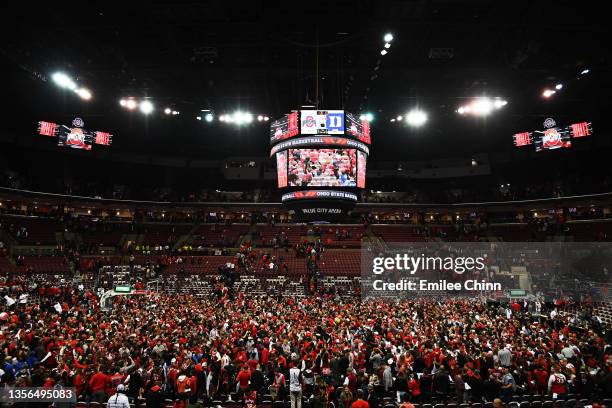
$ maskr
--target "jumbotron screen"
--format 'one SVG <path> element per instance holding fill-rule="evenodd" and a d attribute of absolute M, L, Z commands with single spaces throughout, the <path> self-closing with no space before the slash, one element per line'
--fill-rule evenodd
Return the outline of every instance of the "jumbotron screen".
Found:
<path fill-rule="evenodd" d="M 369 145 L 371 143 L 370 130 L 370 124 L 364 117 L 341 110 L 301 110 L 299 111 L 294 111 L 271 123 L 270 130 L 270 143 L 273 145 L 294 137 L 301 136 L 317 135 L 322 136 L 344 136 L 356 139 L 361 142 Z"/>
<path fill-rule="evenodd" d="M 289 149 L 287 160 L 288 165 L 287 172 L 287 181 L 289 186 L 296 187 L 322 187 L 326 186 L 341 187 L 357 187 L 357 156 L 356 149 Z M 281 170 L 279 170 L 279 188 L 281 183 Z"/>

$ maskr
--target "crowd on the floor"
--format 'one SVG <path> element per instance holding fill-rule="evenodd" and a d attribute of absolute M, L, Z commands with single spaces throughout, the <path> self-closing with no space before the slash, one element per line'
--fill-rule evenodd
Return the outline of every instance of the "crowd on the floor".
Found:
<path fill-rule="evenodd" d="M 360 397 L 376 408 L 387 398 L 424 402 L 436 400 L 476 401 L 509 400 L 516 394 L 540 394 L 560 398 L 572 392 L 593 399 L 612 397 L 612 351 L 609 327 L 597 323 L 588 305 L 579 319 L 559 312 L 555 304 L 536 305 L 525 301 L 503 304 L 478 301 L 363 302 L 358 299 L 343 300 L 324 296 L 299 299 L 248 296 L 243 293 L 232 294 L 221 285 L 211 298 L 157 294 L 117 298 L 111 312 L 100 309 L 96 295 L 82 288 L 37 288 L 38 302 L 14 302 L 0 309 L 0 348 L 3 360 L 0 373 L 2 384 L 54 387 L 58 384 L 75 387 L 80 399 L 104 402 L 122 383 L 129 398 L 145 397 L 153 407 L 156 399 L 174 398 L 185 403 L 199 401 L 209 402 L 231 396 L 238 398 L 312 400 L 314 405 L 323 406 L 330 401 L 347 408 Z M 28 288 L 20 281 L 6 283 L 14 299 Z"/>

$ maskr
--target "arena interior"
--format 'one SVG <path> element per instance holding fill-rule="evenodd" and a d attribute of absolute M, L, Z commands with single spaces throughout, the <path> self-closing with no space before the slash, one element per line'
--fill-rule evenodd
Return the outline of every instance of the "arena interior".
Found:
<path fill-rule="evenodd" d="M 127 2 L 62 2 L 3 4 L 1 59 L 5 82 L 0 111 L 4 119 L 0 140 L 0 405 L 8 407 L 117 408 L 612 408 L 612 138 L 605 129 L 612 88 L 610 29 L 605 6 L 592 2 L 545 1 L 417 0 L 276 2 L 276 1 L 139 1 Z"/>

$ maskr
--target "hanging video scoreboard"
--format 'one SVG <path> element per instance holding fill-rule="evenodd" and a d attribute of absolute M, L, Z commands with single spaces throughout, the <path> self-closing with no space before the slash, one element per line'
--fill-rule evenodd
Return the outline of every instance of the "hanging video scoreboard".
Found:
<path fill-rule="evenodd" d="M 55 137 L 57 141 L 58 146 L 90 151 L 93 145 L 111 146 L 113 135 L 107 132 L 99 131 L 89 131 L 84 128 L 84 121 L 80 118 L 75 118 L 72 122 L 72 126 L 63 125 L 51 122 L 41 121 L 38 122 L 38 134 L 49 137 Z"/>
<path fill-rule="evenodd" d="M 271 123 L 270 132 L 270 141 L 272 145 L 285 140 L 291 138 L 301 135 L 312 135 L 323 136 L 327 135 L 340 136 L 345 136 L 357 139 L 362 142 L 367 144 L 371 144 L 370 131 L 370 123 L 366 120 L 361 118 L 357 115 L 341 110 L 302 110 L 298 111 L 294 111 Z"/>
<path fill-rule="evenodd" d="M 539 130 L 517 133 L 513 135 L 513 142 L 516 147 L 522 147 L 530 145 L 534 146 L 536 152 L 566 148 L 572 147 L 572 139 L 587 137 L 592 135 L 593 131 L 591 122 L 579 122 L 563 127 L 558 127 L 553 118 L 547 118 L 544 122 L 544 130 Z"/>
<path fill-rule="evenodd" d="M 309 220 L 329 220 L 346 216 L 358 200 L 357 191 L 366 187 L 366 165 L 371 143 L 370 124 L 364 117 L 340 110 L 322 110 L 306 109 L 294 111 L 271 123 L 270 132 L 270 156 L 276 158 L 276 165 L 278 188 L 283 191 L 282 202 L 295 212 L 300 219 Z"/>

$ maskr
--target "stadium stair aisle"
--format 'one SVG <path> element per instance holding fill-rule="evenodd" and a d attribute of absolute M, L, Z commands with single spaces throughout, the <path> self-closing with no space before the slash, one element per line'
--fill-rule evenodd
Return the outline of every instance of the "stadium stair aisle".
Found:
<path fill-rule="evenodd" d="M 172 249 L 175 251 L 179 248 L 184 245 L 187 245 L 190 241 L 192 237 L 198 229 L 200 225 L 199 223 L 195 224 L 194 224 L 192 228 L 185 234 L 180 236 L 174 245 Z"/>

